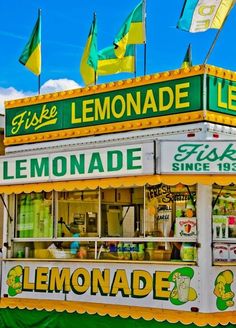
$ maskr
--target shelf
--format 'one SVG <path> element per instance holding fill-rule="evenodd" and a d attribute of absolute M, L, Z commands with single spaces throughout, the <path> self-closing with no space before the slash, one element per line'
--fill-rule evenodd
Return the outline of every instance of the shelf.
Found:
<path fill-rule="evenodd" d="M 188 242 L 193 243 L 197 242 L 197 238 L 195 237 L 184 237 L 186 238 L 178 237 L 99 237 L 66 237 L 62 237 L 60 238 L 13 238 L 12 241 L 15 242 L 67 242 L 80 241 L 107 242 L 111 241 L 124 242 Z"/>
<path fill-rule="evenodd" d="M 84 241 L 91 241 L 95 242 L 100 240 L 100 238 L 96 237 L 62 237 L 58 238 L 13 238 L 12 241 L 15 242 L 23 242 L 21 243 L 28 242 L 63 242 Z"/>
<path fill-rule="evenodd" d="M 213 241 L 215 243 L 219 242 L 220 243 L 236 243 L 236 238 L 216 238 L 218 239 L 214 238 Z"/>
<path fill-rule="evenodd" d="M 236 261 L 215 261 L 214 263 L 213 261 L 213 266 L 236 266 Z"/>
<path fill-rule="evenodd" d="M 100 263 L 110 263 L 114 265 L 114 261 L 115 260 L 99 259 L 48 259 L 28 258 L 2 258 L 0 261 L 5 262 L 11 261 L 12 262 L 16 261 L 19 262 L 49 262 L 67 262 L 65 263 L 72 262 L 79 262 Z M 118 263 L 126 264 L 131 265 L 135 264 L 146 265 L 155 265 L 156 267 L 156 264 L 169 266 L 170 265 L 178 265 L 193 266 L 197 266 L 196 262 L 178 261 L 173 260 L 167 261 L 150 261 L 124 260 L 116 260 L 115 262 Z"/>
<path fill-rule="evenodd" d="M 58 200 L 59 205 L 60 203 L 71 204 L 84 204 L 88 203 L 89 204 L 98 202 L 97 203 L 100 201 L 98 199 L 90 200 L 85 200 L 78 199 L 74 200 Z"/>

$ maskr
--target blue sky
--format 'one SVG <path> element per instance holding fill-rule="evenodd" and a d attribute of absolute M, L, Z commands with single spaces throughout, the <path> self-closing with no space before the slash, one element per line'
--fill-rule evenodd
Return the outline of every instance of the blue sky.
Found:
<path fill-rule="evenodd" d="M 127 16 L 138 4 L 139 0 L 62 0 L 1 0 L 0 5 L 0 102 L 6 99 L 26 96 L 37 92 L 37 77 L 17 61 L 30 36 L 37 17 L 38 8 L 42 9 L 42 67 L 41 82 L 45 92 L 73 88 L 84 85 L 79 72 L 80 61 L 87 38 L 94 12 L 96 12 L 98 28 L 98 46 L 99 50 L 112 44 L 113 39 Z M 202 64 L 217 31 L 212 29 L 201 33 L 189 33 L 177 29 L 176 25 L 183 6 L 184 0 L 147 0 L 147 74 L 175 69 L 180 67 L 189 43 L 192 45 L 193 64 Z M 236 8 L 234 8 L 227 20 L 214 49 L 208 63 L 217 66 L 236 71 L 236 38 L 234 32 L 236 28 Z M 143 45 L 137 45 L 137 76 L 143 75 Z M 133 77 L 133 74 L 127 73 L 100 77 L 98 83 L 123 79 Z M 0 103 L 0 110 L 2 113 L 2 107 Z"/>

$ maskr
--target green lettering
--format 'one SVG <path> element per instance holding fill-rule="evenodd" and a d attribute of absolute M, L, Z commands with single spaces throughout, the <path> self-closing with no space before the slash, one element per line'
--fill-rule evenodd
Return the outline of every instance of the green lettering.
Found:
<path fill-rule="evenodd" d="M 63 176 L 66 174 L 67 169 L 67 165 L 66 158 L 62 156 L 57 156 L 59 157 L 55 157 L 52 162 L 52 167 L 53 175 L 58 177 Z"/>
<path fill-rule="evenodd" d="M 25 166 L 21 166 L 25 163 L 27 163 L 27 160 L 25 159 L 23 160 L 16 160 L 16 179 L 25 178 L 27 178 L 27 174 L 23 174 L 22 171 L 24 171 L 28 168 Z"/>
<path fill-rule="evenodd" d="M 30 162 L 30 177 L 44 177 L 49 176 L 49 158 L 45 157 L 44 158 L 38 159 L 31 159 Z"/>
<path fill-rule="evenodd" d="M 14 179 L 14 176 L 12 176 L 8 175 L 8 162 L 5 162 L 4 160 L 3 165 L 3 179 L 6 180 L 10 179 Z"/>
<path fill-rule="evenodd" d="M 141 156 L 140 151 L 141 153 L 141 148 L 135 148 L 131 149 L 128 149 L 127 152 L 127 169 L 130 170 L 140 169 L 142 168 L 141 161 Z M 135 161 L 138 161 L 138 164 L 137 162 L 135 166 Z M 138 152 L 137 153 L 137 154 L 134 153 Z"/>
<path fill-rule="evenodd" d="M 76 155 L 71 155 L 70 158 L 70 174 L 74 175 L 74 174 L 78 173 L 80 174 L 84 174 L 85 172 L 85 156 L 84 154 L 80 154 L 79 157 L 79 161 L 78 158 Z"/>
<path fill-rule="evenodd" d="M 94 152 L 96 153 L 92 153 L 92 154 L 89 166 L 88 173 L 93 173 L 96 169 L 99 172 L 104 172 L 104 170 L 102 162 L 100 155 L 100 153 L 98 152 Z"/>
<path fill-rule="evenodd" d="M 107 166 L 108 172 L 111 171 L 117 171 L 122 169 L 123 159 L 123 155 L 121 151 L 117 150 L 118 151 L 108 151 L 107 154 Z"/>

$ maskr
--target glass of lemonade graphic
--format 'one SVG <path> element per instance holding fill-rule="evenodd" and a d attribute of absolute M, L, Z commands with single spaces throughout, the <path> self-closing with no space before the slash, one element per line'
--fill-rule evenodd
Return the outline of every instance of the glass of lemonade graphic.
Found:
<path fill-rule="evenodd" d="M 183 302 L 187 302 L 188 300 L 190 284 L 190 277 L 186 276 L 181 276 L 176 279 L 177 286 L 178 296 L 179 301 Z"/>

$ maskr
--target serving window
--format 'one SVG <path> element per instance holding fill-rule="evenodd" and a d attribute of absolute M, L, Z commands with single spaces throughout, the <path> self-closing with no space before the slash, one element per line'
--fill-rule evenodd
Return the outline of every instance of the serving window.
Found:
<path fill-rule="evenodd" d="M 66 192 L 32 193 L 9 196 L 8 204 L 10 213 L 13 220 L 8 220 L 8 228 L 9 246 L 8 257 L 27 257 L 49 259 L 77 259 L 157 261 L 196 261 L 196 249 L 195 244 L 197 240 L 196 186 L 187 186 L 180 184 L 173 186 L 161 184 L 155 186 L 147 185 L 143 187 L 98 189 L 94 190 L 83 190 Z"/>
<path fill-rule="evenodd" d="M 59 192 L 58 195 L 56 210 L 57 224 L 57 237 L 70 237 L 75 235 L 78 237 L 91 236 L 98 236 L 98 224 L 99 202 L 99 193 L 97 189 L 93 191 L 83 191 L 63 192 Z"/>

